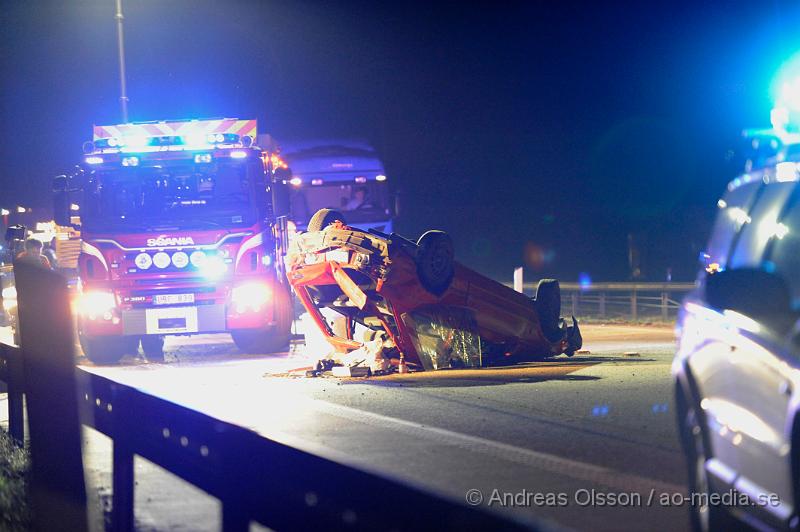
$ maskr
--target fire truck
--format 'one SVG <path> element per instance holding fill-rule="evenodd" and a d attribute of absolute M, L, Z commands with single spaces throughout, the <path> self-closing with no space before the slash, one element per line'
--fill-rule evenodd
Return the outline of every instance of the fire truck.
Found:
<path fill-rule="evenodd" d="M 280 256 L 286 246 L 286 218 L 281 216 L 289 170 L 271 149 L 258 147 L 267 136 L 258 137 L 256 120 L 213 119 L 138 123 L 94 127 L 93 140 L 84 144 L 84 160 L 71 175 L 54 178 L 56 222 L 67 226 L 77 210 L 80 214 L 82 243 L 77 268 L 80 289 L 76 305 L 79 340 L 86 356 L 95 363 L 114 363 L 127 354 L 137 353 L 140 345 L 149 361 L 163 360 L 164 336 L 206 333 L 228 333 L 243 352 L 274 352 L 287 346 L 293 317 L 291 297 Z"/>

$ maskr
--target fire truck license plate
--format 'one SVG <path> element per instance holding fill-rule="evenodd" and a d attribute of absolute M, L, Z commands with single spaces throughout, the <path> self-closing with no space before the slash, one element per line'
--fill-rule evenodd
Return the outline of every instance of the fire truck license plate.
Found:
<path fill-rule="evenodd" d="M 170 334 L 198 332 L 197 307 L 168 307 L 166 308 L 158 308 L 146 309 L 146 330 L 147 334 Z"/>
<path fill-rule="evenodd" d="M 170 305 L 179 304 L 194 303 L 195 299 L 194 294 L 159 294 L 153 296 L 153 305 Z"/>

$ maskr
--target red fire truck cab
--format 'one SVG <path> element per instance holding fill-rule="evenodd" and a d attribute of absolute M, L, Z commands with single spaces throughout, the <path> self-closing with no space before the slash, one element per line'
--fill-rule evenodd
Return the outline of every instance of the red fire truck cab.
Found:
<path fill-rule="evenodd" d="M 78 265 L 80 292 L 77 305 L 79 339 L 87 357 L 97 363 L 114 363 L 126 354 L 137 353 L 140 342 L 147 359 L 163 360 L 163 336 L 229 332 L 240 349 L 247 352 L 268 352 L 282 349 L 288 342 L 292 313 L 288 285 L 278 273 L 280 265 L 273 191 L 287 170 L 278 158 L 256 146 L 256 120 L 216 119 L 95 126 L 93 141 L 84 144 L 84 162 L 72 176 L 59 176 L 54 183 L 56 216 L 69 219 L 69 214 L 81 214 L 82 245 Z"/>

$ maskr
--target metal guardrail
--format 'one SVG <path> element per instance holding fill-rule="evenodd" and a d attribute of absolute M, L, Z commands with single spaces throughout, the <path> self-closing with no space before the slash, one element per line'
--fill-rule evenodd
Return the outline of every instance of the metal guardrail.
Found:
<path fill-rule="evenodd" d="M 562 311 L 580 318 L 607 319 L 670 321 L 674 319 L 680 306 L 681 300 L 684 295 L 695 288 L 694 283 L 624 282 L 609 282 L 584 285 L 577 283 L 560 283 L 562 298 Z M 523 292 L 531 296 L 535 296 L 537 283 L 529 282 L 523 284 Z"/>
<path fill-rule="evenodd" d="M 0 344 L 0 378 L 9 384 L 10 433 L 19 441 L 23 441 L 22 392 L 26 394 L 29 420 L 32 472 L 30 485 L 34 530 L 86 530 L 87 524 L 80 444 L 80 424 L 93 428 L 113 439 L 112 507 L 111 522 L 114 531 L 134 531 L 134 456 L 138 454 L 222 501 L 222 530 L 248 530 L 252 520 L 274 529 L 300 530 L 379 529 L 412 530 L 420 527 L 422 515 L 426 527 L 449 530 L 478 529 L 529 530 L 536 526 L 489 513 L 400 482 L 327 459 L 261 436 L 250 430 L 173 403 L 74 366 L 74 340 L 70 322 L 66 283 L 58 274 L 28 265 L 17 270 L 22 348 Z"/>

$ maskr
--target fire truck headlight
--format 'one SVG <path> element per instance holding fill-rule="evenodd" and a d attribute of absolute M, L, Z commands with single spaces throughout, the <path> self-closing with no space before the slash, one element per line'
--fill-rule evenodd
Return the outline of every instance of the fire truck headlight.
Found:
<path fill-rule="evenodd" d="M 202 262 L 198 269 L 203 276 L 211 280 L 221 277 L 227 270 L 227 265 L 222 257 L 215 255 L 207 256 Z"/>
<path fill-rule="evenodd" d="M 257 312 L 271 300 L 272 293 L 270 288 L 267 284 L 259 282 L 250 282 L 238 286 L 233 289 L 231 295 L 231 301 L 237 313 L 241 314 L 250 311 Z"/>
<path fill-rule="evenodd" d="M 153 257 L 153 262 L 155 266 L 161 269 L 168 267 L 171 261 L 170 257 L 167 253 L 163 252 L 157 252 Z"/>
<path fill-rule="evenodd" d="M 206 258 L 206 254 L 202 251 L 198 250 L 191 253 L 190 260 L 191 264 L 196 268 L 201 268 Z"/>
<path fill-rule="evenodd" d="M 188 255 L 182 251 L 178 251 L 172 255 L 172 264 L 178 268 L 183 268 L 188 265 L 190 260 Z"/>
<path fill-rule="evenodd" d="M 230 157 L 234 159 L 242 159 L 247 157 L 247 152 L 245 151 L 240 150 L 230 151 Z"/>
<path fill-rule="evenodd" d="M 92 320 L 102 317 L 105 320 L 111 320 L 113 316 L 112 312 L 116 307 L 116 302 L 113 293 L 102 291 L 89 291 L 82 294 L 79 299 L 77 307 L 80 314 Z"/>
<path fill-rule="evenodd" d="M 142 252 L 137 255 L 134 260 L 135 264 L 138 268 L 142 270 L 146 270 L 150 268 L 153 262 L 152 257 L 148 253 Z"/>
<path fill-rule="evenodd" d="M 85 162 L 92 165 L 97 164 L 102 164 L 103 162 L 103 158 L 98 156 L 89 156 L 85 158 Z"/>
<path fill-rule="evenodd" d="M 135 167 L 139 165 L 139 158 L 134 156 L 129 156 L 131 157 L 126 157 L 122 158 L 122 165 L 128 167 Z"/>
<path fill-rule="evenodd" d="M 9 312 L 17 306 L 17 294 L 15 286 L 12 286 L 2 289 L 3 309 Z"/>

